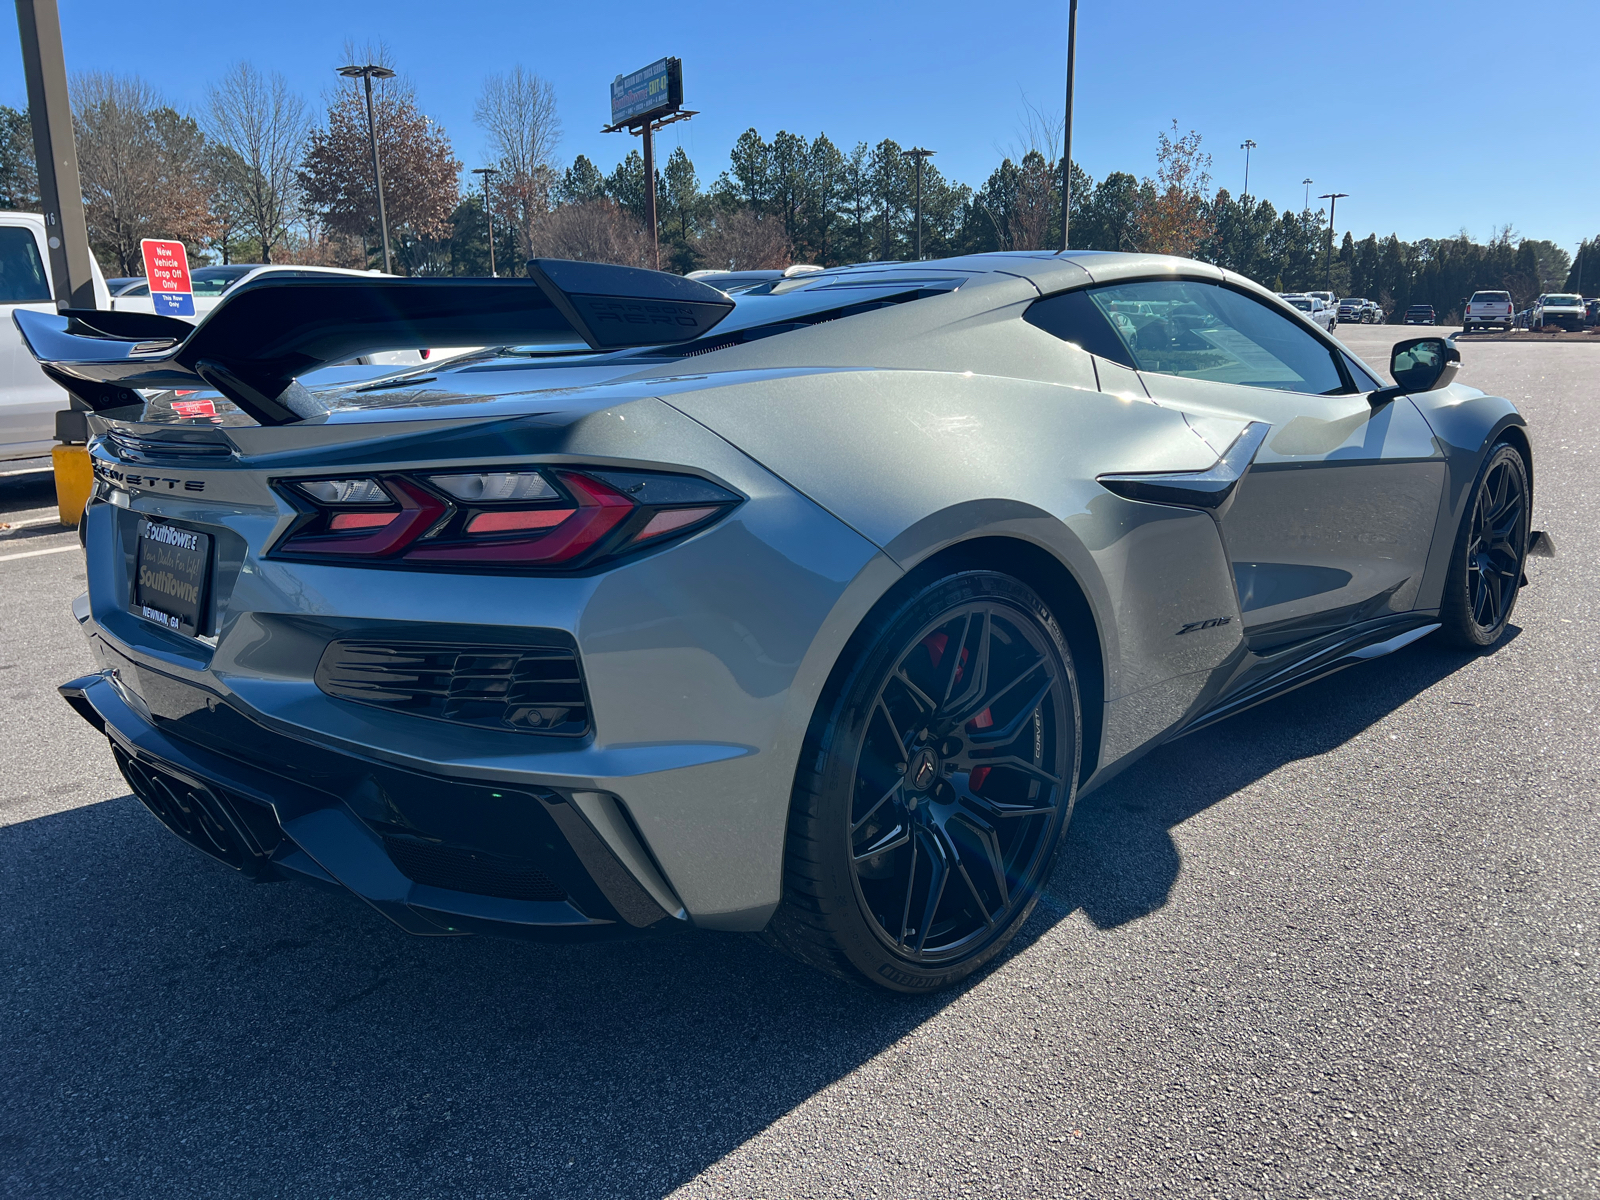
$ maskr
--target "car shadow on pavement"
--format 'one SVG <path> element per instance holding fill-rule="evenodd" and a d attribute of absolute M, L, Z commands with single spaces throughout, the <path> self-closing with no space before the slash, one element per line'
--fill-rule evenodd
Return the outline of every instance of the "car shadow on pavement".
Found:
<path fill-rule="evenodd" d="M 127 797 L 0 829 L 0 1079 L 0 1193 L 35 1196 L 414 1196 L 659 1197 L 701 1174 L 801 1103 L 892 1046 L 958 996 L 896 997 L 837 982 L 787 960 L 749 937 L 677 935 L 586 947 L 406 936 L 350 896 L 293 884 L 254 886 L 177 841 Z M 1471 658 L 1423 647 L 1323 682 L 1157 753 L 1081 805 L 1050 894 L 1013 952 L 1080 906 L 1098 927 L 1117 926 L 1161 907 L 1180 870 L 1169 829 L 1287 761 L 1334 748 Z"/>
<path fill-rule="evenodd" d="M 1078 804 L 1055 876 L 1041 907 L 1048 922 L 1080 908 L 1096 927 L 1106 930 L 1144 916 L 1164 906 L 1180 871 L 1180 858 L 1170 832 L 1174 827 L 1291 761 L 1321 755 L 1343 744 L 1420 693 L 1479 658 L 1476 654 L 1428 640 L 1400 653 L 1338 673 L 1157 750 Z M 1508 642 L 1521 631 L 1514 625 L 1508 628 Z"/>

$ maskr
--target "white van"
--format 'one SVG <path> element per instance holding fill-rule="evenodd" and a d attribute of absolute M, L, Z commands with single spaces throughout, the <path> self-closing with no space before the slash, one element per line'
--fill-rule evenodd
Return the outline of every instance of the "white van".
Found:
<path fill-rule="evenodd" d="M 41 214 L 0 212 L 0 462 L 48 455 L 54 443 L 54 414 L 70 405 L 65 391 L 46 377 L 22 341 L 11 314 L 19 308 L 55 313 L 45 226 Z M 90 259 L 96 308 L 110 308 L 109 292 L 99 266 Z"/>

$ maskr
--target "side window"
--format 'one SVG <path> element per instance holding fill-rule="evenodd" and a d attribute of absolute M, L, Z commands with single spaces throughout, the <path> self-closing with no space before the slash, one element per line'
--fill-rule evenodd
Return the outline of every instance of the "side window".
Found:
<path fill-rule="evenodd" d="M 1244 386 L 1314 394 L 1335 394 L 1351 390 L 1333 352 L 1301 323 L 1244 294 L 1211 283 L 1182 280 L 1136 282 L 1092 288 L 1086 293 L 1110 324 L 1138 370 Z"/>
<path fill-rule="evenodd" d="M 1343 357 L 1345 365 L 1350 377 L 1355 383 L 1358 391 L 1368 392 L 1377 390 L 1383 386 L 1377 379 L 1373 378 L 1369 372 L 1356 360 L 1346 353 Z"/>
<path fill-rule="evenodd" d="M 1043 298 L 1033 303 L 1025 312 L 1024 319 L 1029 323 L 1088 352 L 1132 368 L 1134 363 L 1126 347 L 1113 330 L 1102 312 L 1089 297 L 1087 291 L 1081 289 Z"/>
<path fill-rule="evenodd" d="M 27 228 L 12 226 L 0 226 L 0 304 L 36 303 L 52 300 L 51 291 L 33 232 Z"/>

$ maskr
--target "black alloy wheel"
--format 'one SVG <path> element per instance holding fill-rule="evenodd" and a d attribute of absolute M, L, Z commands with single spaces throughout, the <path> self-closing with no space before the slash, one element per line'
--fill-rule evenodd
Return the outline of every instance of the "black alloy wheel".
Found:
<path fill-rule="evenodd" d="M 1075 798 L 1080 736 L 1076 684 L 1069 651 L 1051 615 L 1033 591 L 1009 576 L 969 571 L 929 585 L 881 621 L 814 723 L 799 779 L 791 815 L 785 901 L 772 925 L 773 940 L 799 957 L 838 975 L 867 979 L 894 990 L 919 992 L 950 984 L 993 958 L 1028 917 L 1051 868 Z"/>
<path fill-rule="evenodd" d="M 1441 611 L 1441 622 L 1450 639 L 1471 649 L 1495 645 L 1503 635 L 1514 608 L 1523 577 L 1529 541 L 1531 497 L 1526 464 L 1515 446 L 1502 442 L 1493 446 L 1482 466 L 1457 538 Z"/>

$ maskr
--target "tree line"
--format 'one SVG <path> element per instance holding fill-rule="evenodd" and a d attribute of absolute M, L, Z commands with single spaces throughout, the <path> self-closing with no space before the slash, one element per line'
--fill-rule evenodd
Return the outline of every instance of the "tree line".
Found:
<path fill-rule="evenodd" d="M 396 270 L 417 275 L 487 275 L 491 215 L 498 272 L 517 275 L 534 255 L 654 265 L 644 221 L 649 186 L 656 192 L 663 269 L 679 271 L 908 259 L 915 254 L 918 163 L 893 139 L 840 147 L 827 136 L 745 130 L 714 177 L 705 179 L 681 146 L 671 149 L 648 185 L 637 146 L 608 174 L 583 155 L 560 160 L 561 121 L 549 82 L 520 66 L 485 80 L 473 114 L 492 150 L 487 190 L 465 175 L 445 129 L 424 113 L 413 86 L 400 77 L 376 83 L 374 112 Z M 72 80 L 73 113 L 91 242 L 109 274 L 139 274 L 139 241 L 146 237 L 180 238 L 200 259 L 382 266 L 365 103 L 358 79 L 328 89 L 318 118 L 281 76 L 240 62 L 209 88 L 198 111 L 181 113 L 138 77 L 89 72 Z M 1179 254 L 1218 264 L 1280 291 L 1321 289 L 1378 300 L 1395 320 L 1409 304 L 1428 303 L 1448 319 L 1475 289 L 1507 289 L 1521 306 L 1544 290 L 1600 291 L 1600 238 L 1585 242 L 1576 261 L 1552 242 L 1520 237 L 1506 226 L 1482 244 L 1467 235 L 1412 241 L 1347 232 L 1332 240 L 1323 209 L 1279 210 L 1269 201 L 1211 188 L 1210 159 L 1197 132 L 1181 133 L 1176 122 L 1157 134 L 1154 175 L 1113 171 L 1097 181 L 1073 163 L 1068 214 L 1074 248 Z M 950 179 L 929 159 L 920 178 L 921 241 L 924 257 L 1059 247 L 1063 213 L 1058 130 L 1031 119 L 1023 141 L 976 188 Z M 0 208 L 36 208 L 37 186 L 27 114 L 0 106 Z M 394 66 L 382 45 L 346 48 L 347 60 Z"/>

